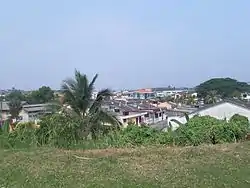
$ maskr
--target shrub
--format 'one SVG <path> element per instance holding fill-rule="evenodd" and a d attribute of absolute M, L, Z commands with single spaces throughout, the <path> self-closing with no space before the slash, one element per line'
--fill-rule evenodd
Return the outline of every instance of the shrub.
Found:
<path fill-rule="evenodd" d="M 192 145 L 196 146 L 201 144 L 206 143 L 208 144 L 211 143 L 210 136 L 210 128 L 221 123 L 222 121 L 212 117 L 208 116 L 197 116 L 195 117 L 190 119 L 184 126 L 180 126 L 176 131 L 176 144 L 179 145 Z"/>
<path fill-rule="evenodd" d="M 121 135 L 122 135 L 122 139 L 124 139 L 124 142 L 128 143 L 131 145 L 143 145 L 149 143 L 154 143 L 158 133 L 158 131 L 154 129 L 147 127 L 139 127 L 136 125 L 129 125 L 126 129 L 122 130 Z"/>
<path fill-rule="evenodd" d="M 184 126 L 180 126 L 176 131 L 176 136 L 175 140 L 177 145 L 192 145 L 196 146 L 202 144 L 214 144 L 239 141 L 245 138 L 248 128 L 248 120 L 243 116 L 236 115 L 228 122 L 224 120 L 219 120 L 212 117 L 207 116 L 195 117 L 190 119 Z"/>
<path fill-rule="evenodd" d="M 80 138 L 78 130 L 80 123 L 76 120 L 66 116 L 67 115 L 59 114 L 52 114 L 54 115 L 50 115 L 43 117 L 39 123 L 41 128 L 37 129 L 36 134 L 39 146 L 40 145 L 50 145 L 58 147 L 68 147 L 72 144 L 75 144 Z"/>
<path fill-rule="evenodd" d="M 230 129 L 234 134 L 235 136 L 237 141 L 244 139 L 245 139 L 246 136 L 249 131 L 250 125 L 248 118 L 244 116 L 238 114 L 234 114 L 236 115 L 232 116 L 230 120 L 229 121 L 229 122 L 231 126 L 230 125 Z"/>
<path fill-rule="evenodd" d="M 238 123 L 241 123 L 247 125 L 249 125 L 249 121 L 247 117 L 237 114 L 233 115 L 230 119 L 229 122 L 231 122 L 236 123 L 234 122 Z"/>
<path fill-rule="evenodd" d="M 8 125 L 3 126 L 0 136 L 0 147 L 7 148 L 15 147 L 13 148 L 27 147 L 48 146 L 68 148 L 80 148 L 84 149 L 97 148 L 120 147 L 129 147 L 147 145 L 175 145 L 184 146 L 191 145 L 196 146 L 202 144 L 216 144 L 239 141 L 243 140 L 246 136 L 249 125 L 248 120 L 242 116 L 236 115 L 231 118 L 229 122 L 225 120 L 220 120 L 207 116 L 196 116 L 190 119 L 185 125 L 181 126 L 174 131 L 170 130 L 168 132 L 164 132 L 145 126 L 140 127 L 130 124 L 127 128 L 119 130 L 115 129 L 107 130 L 105 134 L 99 137 L 95 140 L 91 139 L 83 139 L 80 130 L 80 122 L 76 119 L 74 119 L 62 114 L 54 114 L 43 117 L 39 123 L 40 127 L 38 128 L 31 123 L 19 123 L 13 132 L 8 133 Z"/>
<path fill-rule="evenodd" d="M 231 142 L 235 142 L 236 140 L 235 134 L 234 133 L 231 129 L 232 125 L 227 123 L 228 122 L 222 122 L 219 124 L 214 125 L 210 128 L 209 133 L 210 140 L 212 144 L 219 144 Z"/>

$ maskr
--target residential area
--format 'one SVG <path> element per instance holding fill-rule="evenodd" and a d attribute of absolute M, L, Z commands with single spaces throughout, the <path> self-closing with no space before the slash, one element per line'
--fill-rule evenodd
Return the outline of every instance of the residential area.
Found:
<path fill-rule="evenodd" d="M 56 0 L 51 1 L 15 0 L 11 1 L 0 1 L 0 149 L 0 188 L 250 188 L 250 71 L 250 1 L 180 0 L 122 0 L 66 1 Z"/>
<path fill-rule="evenodd" d="M 155 128 L 159 130 L 166 130 L 170 125 L 171 120 L 175 119 L 185 124 L 185 113 L 191 117 L 195 115 L 208 116 L 214 117 L 218 119 L 225 119 L 229 120 L 234 114 L 239 114 L 245 116 L 250 120 L 250 94 L 247 92 L 239 93 L 235 96 L 227 97 L 223 98 L 218 94 L 213 91 L 207 91 L 211 95 L 204 98 L 199 97 L 196 89 L 165 87 L 167 88 L 151 88 L 132 90 L 114 91 L 109 99 L 106 99 L 102 105 L 102 109 L 114 115 L 121 123 L 125 128 L 130 124 L 139 126 L 143 125 Z M 39 122 L 39 119 L 45 115 L 53 113 L 52 105 L 61 105 L 63 96 L 63 92 L 59 91 L 53 91 L 48 87 L 43 86 L 37 91 L 44 92 L 44 96 L 51 96 L 48 100 L 44 99 L 45 103 L 34 103 L 34 101 L 44 101 L 38 97 L 39 98 L 28 101 L 21 101 L 20 106 L 19 113 L 17 117 L 13 119 L 13 122 Z M 11 96 L 15 91 L 19 95 L 35 95 L 36 91 L 30 92 L 18 91 L 13 89 L 8 91 L 2 91 L 0 105 L 1 122 L 11 118 L 11 111 L 7 95 Z M 92 96 L 92 100 L 96 99 L 98 95 L 98 91 L 93 91 Z M 172 122 L 172 127 L 177 128 L 178 124 Z M 228 80 L 233 84 L 236 80 Z M 27 97 L 28 99 L 32 97 Z"/>

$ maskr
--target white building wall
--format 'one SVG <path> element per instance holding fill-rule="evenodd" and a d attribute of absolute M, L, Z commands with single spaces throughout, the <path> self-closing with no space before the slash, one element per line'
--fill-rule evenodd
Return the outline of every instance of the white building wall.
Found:
<path fill-rule="evenodd" d="M 23 109 L 19 114 L 20 118 L 21 116 L 22 118 L 21 122 L 29 122 L 29 117 L 28 113 L 26 113 Z"/>
<path fill-rule="evenodd" d="M 202 110 L 196 113 L 190 114 L 189 116 L 191 119 L 194 115 L 205 116 L 210 116 L 219 119 L 223 120 L 224 119 L 229 120 L 233 115 L 238 114 L 247 117 L 249 120 L 250 122 L 250 109 L 247 109 L 231 103 L 226 102 L 219 105 L 214 106 L 210 108 Z M 182 123 L 186 123 L 186 118 L 184 117 L 169 117 L 168 121 L 168 125 L 171 120 L 171 119 L 175 119 L 181 122 Z M 179 125 L 173 122 L 171 122 L 173 129 L 174 129 L 178 128 Z"/>
<path fill-rule="evenodd" d="M 250 122 L 250 109 L 248 109 L 229 103 L 222 103 L 222 104 L 206 109 L 199 112 L 198 114 L 201 116 L 210 115 L 208 116 L 214 117 L 218 119 L 225 119 L 225 117 L 228 121 L 233 115 L 238 114 L 244 116 L 246 116 L 249 120 Z M 196 114 L 193 114 L 189 117 L 192 117 Z"/>

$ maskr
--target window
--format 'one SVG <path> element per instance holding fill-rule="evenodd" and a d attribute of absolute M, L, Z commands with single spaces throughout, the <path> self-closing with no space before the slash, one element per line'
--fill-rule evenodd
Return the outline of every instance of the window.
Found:
<path fill-rule="evenodd" d="M 158 113 L 155 113 L 155 118 L 158 118 Z"/>
<path fill-rule="evenodd" d="M 127 119 L 123 119 L 123 122 L 126 123 L 127 121 Z"/>
<path fill-rule="evenodd" d="M 159 113 L 159 117 L 163 116 L 162 115 L 162 113 Z"/>
<path fill-rule="evenodd" d="M 120 109 L 114 109 L 115 112 L 118 113 L 120 112 Z"/>
<path fill-rule="evenodd" d="M 129 115 L 129 112 L 125 111 L 126 112 L 123 112 L 124 117 L 125 116 Z"/>
<path fill-rule="evenodd" d="M 146 118 L 150 116 L 149 115 L 148 113 L 143 116 L 146 117 Z"/>

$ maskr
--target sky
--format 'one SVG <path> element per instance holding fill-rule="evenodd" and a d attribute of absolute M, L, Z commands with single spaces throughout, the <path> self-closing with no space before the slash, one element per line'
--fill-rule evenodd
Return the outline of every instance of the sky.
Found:
<path fill-rule="evenodd" d="M 96 88 L 111 88 L 116 89 L 157 87 L 170 85 L 179 87 L 184 86 L 191 87 L 211 78 L 218 77 L 231 77 L 241 81 L 250 81 L 250 0 L 232 0 L 141 0 L 45 0 L 41 1 L 27 0 L 1 0 L 0 5 L 0 90 L 14 87 L 20 89 L 36 89 L 43 85 L 47 85 L 55 89 L 59 89 L 62 82 L 65 78 L 73 77 L 75 69 L 89 76 L 90 80 L 96 73 L 100 74 L 96 83 Z"/>

